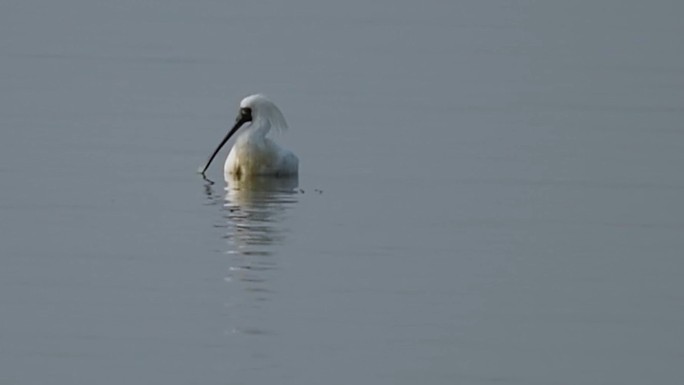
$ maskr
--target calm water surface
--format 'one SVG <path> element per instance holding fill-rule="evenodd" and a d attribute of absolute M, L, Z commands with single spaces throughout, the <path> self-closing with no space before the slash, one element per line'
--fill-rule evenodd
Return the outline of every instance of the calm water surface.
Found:
<path fill-rule="evenodd" d="M 0 7 L 0 176 L 3 180 L 0 200 L 0 384 L 555 384 L 622 384 L 679 383 L 684 377 L 684 284 L 681 278 L 684 222 L 684 106 L 683 5 L 667 1 L 539 2 L 535 1 L 313 2 L 120 1 L 7 2 Z M 299 180 L 239 182 L 223 181 L 220 160 L 208 172 L 213 184 L 194 173 L 228 129 L 243 95 L 264 91 L 283 109 L 292 129 L 278 140 L 301 157 Z"/>

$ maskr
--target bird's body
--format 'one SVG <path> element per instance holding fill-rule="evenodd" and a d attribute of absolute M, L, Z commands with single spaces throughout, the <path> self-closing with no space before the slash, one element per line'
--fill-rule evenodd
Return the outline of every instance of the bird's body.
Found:
<path fill-rule="evenodd" d="M 298 172 L 298 158 L 290 151 L 282 148 L 269 138 L 249 130 L 238 137 L 228 156 L 224 165 L 224 173 L 240 178 L 244 176 L 271 176 L 280 177 L 296 175 Z"/>
<path fill-rule="evenodd" d="M 219 145 L 200 172 L 204 173 L 220 149 L 239 128 L 244 126 L 245 130 L 238 138 L 232 148 L 226 160 L 224 167 L 224 174 L 239 178 L 247 178 L 255 176 L 266 176 L 281 177 L 294 176 L 298 174 L 298 158 L 291 151 L 283 149 L 267 136 L 271 128 L 281 131 L 287 129 L 287 124 L 281 111 L 269 100 L 261 94 L 245 97 L 240 104 L 240 111 L 234 126 Z"/>

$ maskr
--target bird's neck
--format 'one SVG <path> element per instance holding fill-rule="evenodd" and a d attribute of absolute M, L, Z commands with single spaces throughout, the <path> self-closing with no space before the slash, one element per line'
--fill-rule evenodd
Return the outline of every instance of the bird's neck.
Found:
<path fill-rule="evenodd" d="M 264 140 L 267 134 L 270 130 L 270 123 L 266 120 L 254 120 L 250 125 L 238 139 L 241 142 L 260 142 Z"/>
<path fill-rule="evenodd" d="M 271 126 L 269 119 L 255 119 L 252 123 L 250 127 L 248 132 L 251 137 L 262 137 L 262 138 L 266 136 L 270 130 Z"/>

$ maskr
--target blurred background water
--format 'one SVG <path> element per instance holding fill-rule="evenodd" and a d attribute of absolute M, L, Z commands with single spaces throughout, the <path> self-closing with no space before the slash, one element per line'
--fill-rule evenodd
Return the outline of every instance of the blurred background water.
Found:
<path fill-rule="evenodd" d="M 0 309 L 0 384 L 144 383 L 163 384 L 416 384 L 621 384 L 676 383 L 684 377 L 684 286 L 682 282 L 684 163 L 684 65 L 682 3 L 671 1 L 352 1 L 341 2 L 105 1 L 5 1 L 0 7 Z M 241 98 L 253 92 L 265 92 L 283 109 L 292 130 L 278 139 L 300 156 L 300 179 L 294 184 L 225 185 L 221 173 L 225 151 L 209 172 L 213 185 L 194 173 L 229 128 Z"/>

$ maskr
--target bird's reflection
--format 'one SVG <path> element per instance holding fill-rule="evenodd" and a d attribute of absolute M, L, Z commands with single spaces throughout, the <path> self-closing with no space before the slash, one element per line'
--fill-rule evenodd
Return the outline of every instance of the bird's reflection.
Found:
<path fill-rule="evenodd" d="M 222 217 L 217 227 L 224 229 L 225 253 L 229 258 L 229 265 L 225 280 L 234 285 L 231 291 L 233 306 L 246 307 L 251 310 L 231 313 L 238 318 L 234 324 L 235 330 L 248 334 L 263 334 L 268 332 L 267 326 L 260 327 L 249 315 L 273 297 L 273 279 L 278 270 L 279 260 L 282 256 L 279 252 L 284 244 L 288 228 L 288 213 L 298 200 L 298 178 L 255 178 L 239 180 L 227 175 L 225 190 L 221 196 L 213 191 L 218 185 L 208 180 L 204 187 L 209 205 L 221 205 Z"/>
<path fill-rule="evenodd" d="M 285 229 L 282 225 L 283 216 L 291 205 L 296 202 L 295 190 L 299 181 L 295 178 L 282 179 L 278 178 L 269 178 L 242 180 L 227 177 L 226 191 L 224 205 L 224 217 L 229 228 L 225 238 L 229 241 L 229 248 L 231 253 L 247 256 L 254 255 L 268 256 L 273 254 L 278 243 L 282 242 Z"/>

